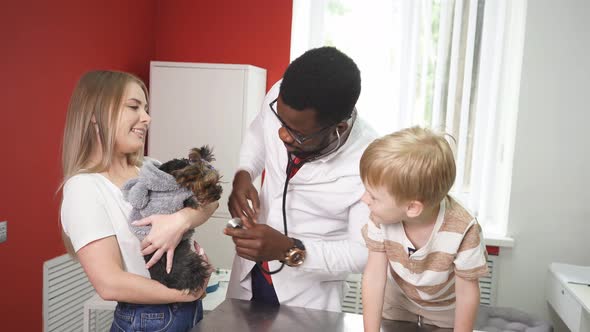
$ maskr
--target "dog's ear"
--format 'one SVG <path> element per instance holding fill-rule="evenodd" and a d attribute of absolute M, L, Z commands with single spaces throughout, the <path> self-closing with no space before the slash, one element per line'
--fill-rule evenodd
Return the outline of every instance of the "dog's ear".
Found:
<path fill-rule="evenodd" d="M 194 148 L 190 150 L 189 154 L 189 158 L 190 163 L 195 163 L 201 160 L 202 159 L 201 154 L 201 150 L 197 148 Z"/>
<path fill-rule="evenodd" d="M 200 149 L 201 158 L 209 162 L 213 162 L 215 159 L 212 150 L 212 148 L 207 145 L 203 146 Z"/>
<path fill-rule="evenodd" d="M 202 159 L 208 162 L 213 162 L 215 159 L 213 155 L 212 150 L 208 145 L 206 145 L 199 148 L 193 148 L 189 153 L 189 159 L 193 164 L 201 159 Z"/>

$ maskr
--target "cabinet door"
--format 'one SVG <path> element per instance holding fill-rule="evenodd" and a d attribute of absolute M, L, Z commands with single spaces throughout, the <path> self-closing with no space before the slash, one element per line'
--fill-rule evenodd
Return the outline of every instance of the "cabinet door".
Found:
<path fill-rule="evenodd" d="M 227 206 L 227 199 L 231 191 L 231 182 L 238 163 L 245 113 L 244 105 L 245 71 L 240 69 L 222 69 L 172 66 L 152 66 L 150 79 L 151 89 L 150 105 L 152 122 L 148 138 L 148 155 L 161 161 L 187 156 L 191 147 L 199 147 L 206 144 L 212 146 L 216 161 L 212 164 L 222 173 L 223 194 L 215 217 L 230 218 Z"/>
<path fill-rule="evenodd" d="M 580 303 L 578 303 L 573 295 L 558 279 L 553 273 L 548 276 L 547 299 L 555 311 L 572 332 L 576 332 L 580 331 L 579 329 L 582 310 Z"/>

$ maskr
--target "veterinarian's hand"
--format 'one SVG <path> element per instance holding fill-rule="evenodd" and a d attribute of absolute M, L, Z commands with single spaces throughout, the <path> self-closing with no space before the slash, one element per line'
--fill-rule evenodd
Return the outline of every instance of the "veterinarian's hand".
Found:
<path fill-rule="evenodd" d="M 265 224 L 259 224 L 246 220 L 244 224 L 244 228 L 224 228 L 224 234 L 231 236 L 236 246 L 236 252 L 238 256 L 253 261 L 259 261 L 282 260 L 286 252 L 294 246 L 294 242 L 282 233 Z"/>
<path fill-rule="evenodd" d="M 180 211 L 169 215 L 154 215 L 135 222 L 134 225 L 141 226 L 151 225 L 152 227 L 149 233 L 141 243 L 142 255 L 154 254 L 150 260 L 146 265 L 148 269 L 158 261 L 166 252 L 167 256 L 167 264 L 166 269 L 169 274 L 171 270 L 174 254 L 174 250 L 182 238 L 183 234 L 189 229 L 190 224 L 187 220 L 186 215 Z"/>
<path fill-rule="evenodd" d="M 257 191 L 252 182 L 250 174 L 246 171 L 238 171 L 233 179 L 232 191 L 229 197 L 228 205 L 229 211 L 232 217 L 237 217 L 241 218 L 243 223 L 248 219 L 252 221 L 256 220 L 259 212 L 260 206 L 259 196 Z M 252 201 L 253 209 L 250 205 L 248 201 Z"/>

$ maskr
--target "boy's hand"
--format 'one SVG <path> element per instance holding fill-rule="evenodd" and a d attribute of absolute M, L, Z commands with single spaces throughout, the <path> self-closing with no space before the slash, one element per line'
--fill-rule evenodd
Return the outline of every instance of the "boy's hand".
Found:
<path fill-rule="evenodd" d="M 373 332 L 380 331 L 382 315 L 385 287 L 387 280 L 387 270 L 389 262 L 385 252 L 369 251 L 368 259 L 362 277 L 362 290 L 363 318 L 364 331 Z"/>
<path fill-rule="evenodd" d="M 473 328 L 476 318 L 480 300 L 480 294 L 479 283 L 477 279 L 473 280 L 468 280 L 458 276 L 456 276 L 455 281 L 456 296 L 455 319 L 454 332 L 468 332 L 473 331 Z"/>

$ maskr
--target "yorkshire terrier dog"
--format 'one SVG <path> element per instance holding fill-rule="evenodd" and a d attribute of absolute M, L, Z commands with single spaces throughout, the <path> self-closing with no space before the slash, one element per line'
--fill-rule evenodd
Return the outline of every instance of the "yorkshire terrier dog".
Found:
<path fill-rule="evenodd" d="M 154 160 L 146 158 L 138 177 L 127 182 L 122 189 L 125 198 L 133 207 L 129 220 L 129 227 L 141 242 L 149 232 L 152 226 L 133 226 L 131 222 L 156 214 L 171 214 L 185 207 L 195 208 L 219 200 L 222 192 L 219 173 L 211 164 L 214 159 L 211 150 L 208 146 L 204 146 L 199 149 L 195 148 L 190 151 L 188 159 L 174 159 L 162 164 Z M 170 273 L 166 273 L 166 255 L 162 256 L 160 260 L 149 269 L 151 278 L 160 282 L 170 288 L 192 291 L 197 291 L 205 287 L 204 282 L 211 274 L 211 267 L 194 248 L 192 237 L 195 230 L 191 229 L 184 234 L 174 253 L 172 269 Z M 146 263 L 150 260 L 153 254 L 144 256 Z"/>

